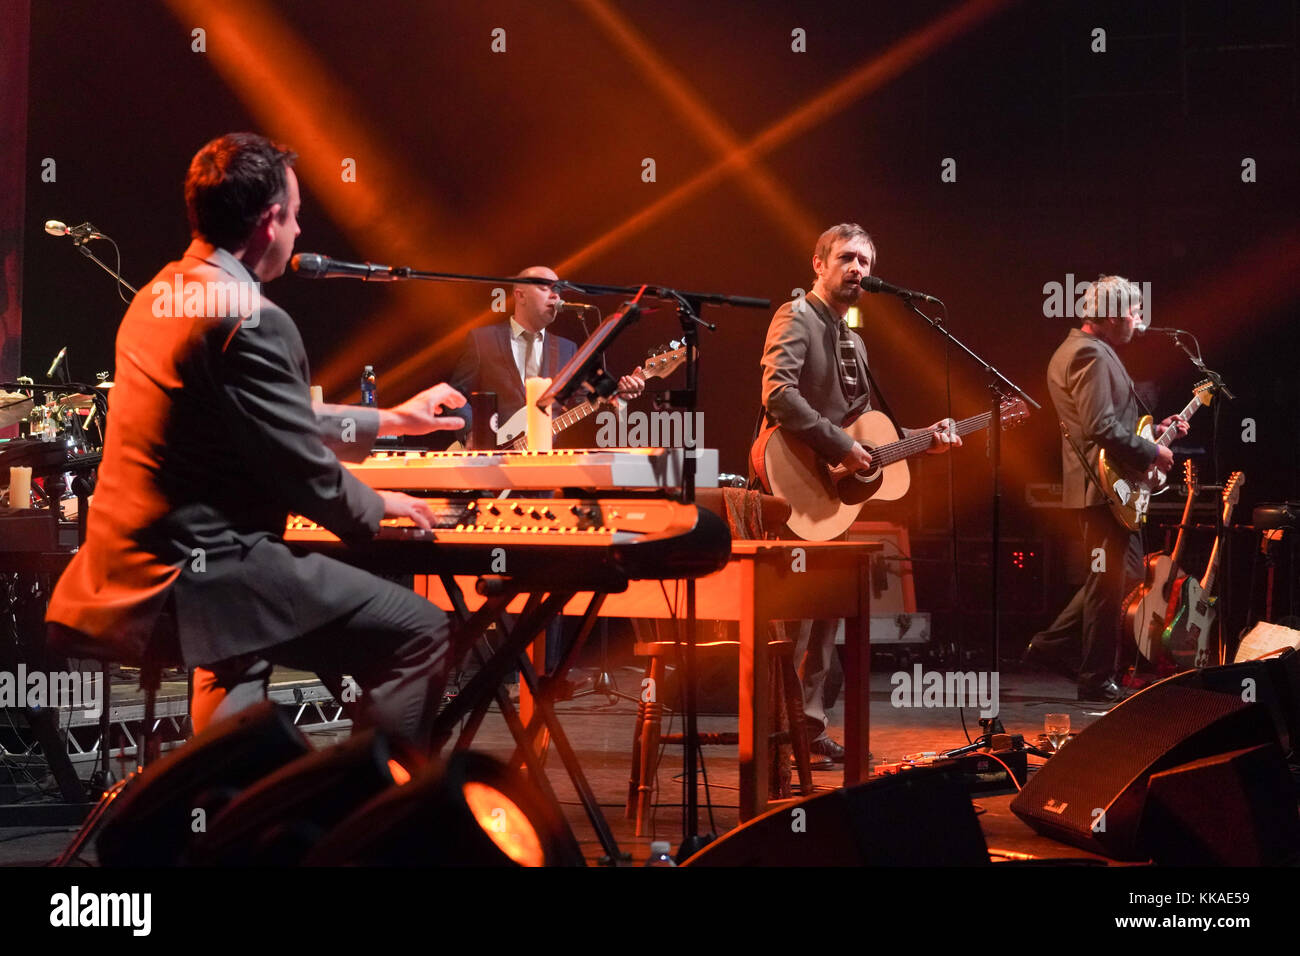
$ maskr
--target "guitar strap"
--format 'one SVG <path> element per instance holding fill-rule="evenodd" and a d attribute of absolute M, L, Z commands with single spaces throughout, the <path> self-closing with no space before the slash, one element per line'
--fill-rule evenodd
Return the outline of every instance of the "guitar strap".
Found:
<path fill-rule="evenodd" d="M 1058 424 L 1065 439 L 1080 461 L 1084 475 L 1098 490 L 1107 503 L 1113 507 L 1118 507 L 1119 503 L 1103 485 L 1094 473 L 1093 469 L 1069 432 L 1064 420 L 1058 420 Z"/>

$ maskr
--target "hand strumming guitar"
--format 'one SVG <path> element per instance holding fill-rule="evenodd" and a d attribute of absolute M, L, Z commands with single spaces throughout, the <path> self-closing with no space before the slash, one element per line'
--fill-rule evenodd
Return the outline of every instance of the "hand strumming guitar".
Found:
<path fill-rule="evenodd" d="M 870 469 L 872 461 L 871 456 L 860 443 L 855 441 L 852 447 L 842 460 L 841 464 L 851 472 L 866 471 Z"/>

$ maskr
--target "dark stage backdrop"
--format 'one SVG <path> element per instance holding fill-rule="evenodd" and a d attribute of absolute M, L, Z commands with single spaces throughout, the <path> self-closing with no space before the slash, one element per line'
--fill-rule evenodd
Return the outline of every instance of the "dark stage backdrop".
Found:
<path fill-rule="evenodd" d="M 123 309 L 108 278 L 40 228 L 44 219 L 90 220 L 120 243 L 126 277 L 142 284 L 187 243 L 180 184 L 190 155 L 212 135 L 255 128 L 297 148 L 304 200 L 299 250 L 453 272 L 506 273 L 545 262 L 571 278 L 614 284 L 650 283 L 783 300 L 812 283 L 811 250 L 819 230 L 844 219 L 865 224 L 879 244 L 878 274 L 945 299 L 954 331 L 1043 403 L 1046 410 L 1006 441 L 1006 533 L 1033 540 L 1052 526 L 1024 503 L 1025 484 L 1059 481 L 1059 445 L 1044 382 L 1045 363 L 1072 320 L 1045 315 L 1046 285 L 1115 271 L 1150 285 L 1152 323 L 1191 329 L 1240 397 L 1222 412 L 1217 453 L 1221 470 L 1248 470 L 1243 512 L 1255 501 L 1300 496 L 1296 320 L 1299 272 L 1296 2 L 1186 3 L 921 2 L 902 4 L 576 0 L 572 2 L 394 3 L 144 0 L 130 4 L 42 3 L 32 9 L 23 314 L 23 370 L 32 374 L 66 343 L 75 376 L 111 369 L 113 333 Z M 318 382 L 334 400 L 355 400 L 362 365 L 376 365 L 382 402 L 396 401 L 447 374 L 467 325 L 494 319 L 490 287 L 404 287 L 282 278 L 267 289 L 301 324 Z M 863 302 L 865 336 L 879 382 L 905 425 L 974 413 L 986 402 L 981 374 L 894 299 L 874 295 Z M 718 333 L 703 335 L 703 436 L 729 470 L 742 472 L 759 395 L 759 360 L 769 313 L 710 309 Z M 1199 375 L 1165 339 L 1144 340 L 1125 355 L 1136 379 L 1154 383 L 1158 416 L 1181 408 Z M 983 441 L 976 437 L 951 462 L 961 535 L 985 534 L 990 486 Z M 911 500 L 880 512 L 938 532 L 946 525 L 948 463 L 927 459 Z M 678 333 L 674 313 L 664 308 L 646 316 L 611 352 L 620 368 Z M 1197 419 L 1187 449 L 1209 448 L 1212 417 Z M 565 315 L 558 330 L 580 338 L 577 320 Z M 41 179 L 44 159 L 55 160 L 55 181 Z"/>

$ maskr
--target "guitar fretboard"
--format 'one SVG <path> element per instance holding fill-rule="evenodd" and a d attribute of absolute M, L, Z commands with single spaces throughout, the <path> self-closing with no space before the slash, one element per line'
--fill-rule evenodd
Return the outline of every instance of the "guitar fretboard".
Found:
<path fill-rule="evenodd" d="M 873 465 L 885 466 L 919 454 L 929 449 L 933 442 L 933 432 L 924 432 L 917 435 L 887 444 L 870 450 Z M 959 437 L 988 427 L 992 419 L 992 412 L 985 412 L 956 422 L 956 429 Z"/>
<path fill-rule="evenodd" d="M 1177 435 L 1177 429 L 1176 424 L 1172 424 L 1166 428 L 1156 440 L 1156 444 L 1162 446 L 1169 446 Z M 1180 412 L 1180 416 L 1185 420 L 1189 420 L 1202 403 L 1199 396 L 1194 396 L 1187 406 Z"/>
<path fill-rule="evenodd" d="M 587 417 L 599 407 L 596 403 L 586 402 L 573 408 L 552 419 L 552 434 L 556 435 Z M 506 449 L 520 451 L 527 450 L 527 438 L 526 432 L 505 446 Z"/>

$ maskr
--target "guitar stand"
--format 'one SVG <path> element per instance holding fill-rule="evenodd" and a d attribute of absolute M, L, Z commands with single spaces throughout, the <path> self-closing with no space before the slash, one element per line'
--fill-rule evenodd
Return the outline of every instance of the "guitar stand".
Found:
<path fill-rule="evenodd" d="M 580 651 L 597 618 L 605 594 L 596 591 L 581 619 L 579 633 L 554 673 L 540 679 L 527 654 L 527 648 L 578 592 L 574 591 L 532 592 L 512 629 L 505 628 L 503 617 L 507 605 L 524 590 L 510 579 L 487 577 L 480 580 L 480 591 L 489 595 L 488 601 L 470 617 L 461 590 L 451 575 L 442 575 L 441 579 L 459 620 L 464 620 L 458 644 L 471 643 L 482 664 L 478 673 L 439 714 L 433 723 L 431 752 L 439 752 L 451 738 L 458 722 L 466 720 L 452 748 L 457 752 L 468 748 L 482 723 L 490 704 L 495 700 L 517 745 L 508 765 L 515 767 L 523 766 L 562 826 L 561 839 L 577 861 L 583 858 L 575 835 L 565 818 L 557 796 L 544 771 L 543 761 L 534 743 L 543 729 L 553 741 L 573 786 L 605 852 L 600 862 L 609 865 L 631 858 L 620 850 L 551 703 L 550 686 L 562 679 Z M 525 727 L 502 681 L 508 672 L 517 665 L 534 701 L 536 713 Z M 489 655 L 480 648 L 479 640 L 490 623 L 496 623 L 504 639 Z"/>

